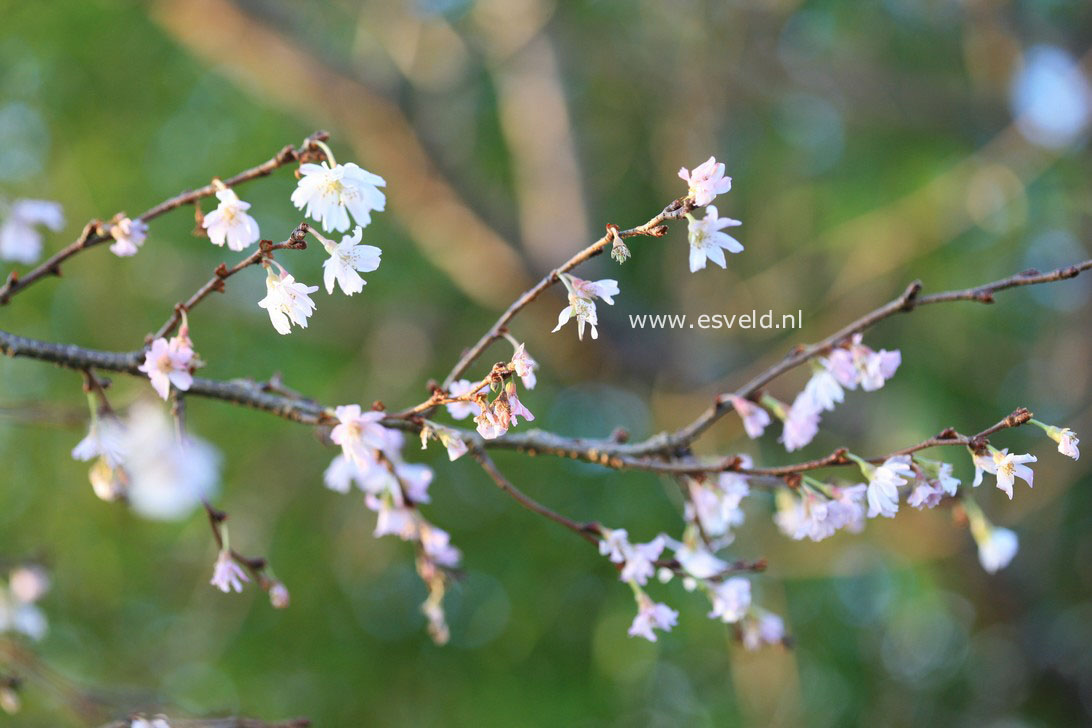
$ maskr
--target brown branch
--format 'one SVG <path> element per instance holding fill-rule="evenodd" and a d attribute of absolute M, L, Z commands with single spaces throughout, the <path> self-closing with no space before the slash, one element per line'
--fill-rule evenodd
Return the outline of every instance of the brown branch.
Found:
<path fill-rule="evenodd" d="M 592 523 L 579 523 L 544 506 L 522 492 L 503 475 L 489 456 L 481 447 L 475 447 L 472 452 L 473 456 L 501 490 L 509 495 L 525 508 L 557 523 L 592 543 L 598 543 L 600 530 L 598 524 Z"/>
<path fill-rule="evenodd" d="M 6 281 L 0 288 L 0 306 L 8 303 L 11 298 L 37 281 L 49 276 L 60 276 L 62 263 L 84 250 L 97 246 L 113 239 L 101 221 L 93 220 L 87 224 L 77 240 L 54 254 L 36 267 L 21 276 L 14 271 L 10 273 Z M 298 149 L 290 145 L 285 147 L 269 160 L 221 182 L 222 186 L 233 187 L 270 174 L 285 165 L 299 161 L 309 154 L 321 154 L 321 151 L 311 149 L 312 140 L 323 141 L 329 138 L 328 132 L 320 131 L 309 136 Z M 145 211 L 135 219 L 147 222 L 166 213 L 214 194 L 220 187 L 211 183 L 202 187 L 181 193 L 162 202 Z"/>
<path fill-rule="evenodd" d="M 229 269 L 223 262 L 217 267 L 212 278 L 195 292 L 187 301 L 176 304 L 172 314 L 156 332 L 146 337 L 146 343 L 170 334 L 180 324 L 183 312 L 188 313 L 199 303 L 212 292 L 224 292 L 226 280 L 249 266 L 256 265 L 271 258 L 274 251 L 286 249 L 301 250 L 306 248 L 305 236 L 310 228 L 306 222 L 301 222 L 285 242 L 274 244 L 266 239 L 259 242 L 259 249 Z"/>
<path fill-rule="evenodd" d="M 943 292 L 919 297 L 922 285 L 919 280 L 911 283 L 902 294 L 888 303 L 868 313 L 817 343 L 795 347 L 779 362 L 757 375 L 733 393 L 718 395 L 713 405 L 687 426 L 671 434 L 663 434 L 624 448 L 628 454 L 652 454 L 672 451 L 689 445 L 732 408 L 731 399 L 736 396 L 746 399 L 755 395 L 772 380 L 818 356 L 826 353 L 855 334 L 866 330 L 883 320 L 900 313 L 905 313 L 926 305 L 959 301 L 969 301 L 989 304 L 994 302 L 994 293 L 1012 288 L 1066 280 L 1092 268 L 1092 259 L 1044 273 L 1031 270 L 973 288 Z"/>
<path fill-rule="evenodd" d="M 660 237 L 667 233 L 666 222 L 679 219 L 694 208 L 691 198 L 682 198 L 672 202 L 657 215 L 642 225 L 622 231 L 613 225 L 608 225 L 606 234 L 553 270 L 513 302 L 486 333 L 471 347 L 466 351 L 445 378 L 443 385 L 446 390 L 494 341 L 502 336 L 509 322 L 524 308 L 550 287 L 560 281 L 561 274 L 569 271 L 589 259 L 599 254 L 617 238 L 640 236 Z"/>

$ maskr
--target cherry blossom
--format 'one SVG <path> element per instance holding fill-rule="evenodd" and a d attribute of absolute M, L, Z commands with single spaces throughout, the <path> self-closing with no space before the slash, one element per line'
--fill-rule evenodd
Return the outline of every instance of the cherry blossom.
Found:
<path fill-rule="evenodd" d="M 148 376 L 154 389 L 162 399 L 167 400 L 172 384 L 178 391 L 187 391 L 193 383 L 192 369 L 195 364 L 195 353 L 188 335 L 187 328 L 184 324 L 179 334 L 169 340 L 162 337 L 154 340 L 145 355 L 145 361 L 137 368 Z"/>
<path fill-rule="evenodd" d="M 820 420 L 820 412 L 812 398 L 801 392 L 794 400 L 793 404 L 784 418 L 783 431 L 780 440 L 789 452 L 802 448 L 811 442 L 818 433 Z"/>
<path fill-rule="evenodd" d="M 766 427 L 770 424 L 771 420 L 769 413 L 761 406 L 738 396 L 731 396 L 731 402 L 734 409 L 741 417 L 746 434 L 752 439 L 757 439 L 763 434 Z"/>
<path fill-rule="evenodd" d="M 1030 422 L 1044 430 L 1048 436 L 1058 444 L 1057 448 L 1058 452 L 1075 460 L 1079 460 L 1079 439 L 1073 431 L 1067 427 L 1060 427 L 1047 425 L 1035 419 L 1031 419 Z"/>
<path fill-rule="evenodd" d="M 350 224 L 350 213 L 358 226 L 365 227 L 371 222 L 371 212 L 385 210 L 386 198 L 380 188 L 386 185 L 384 179 L 361 168 L 354 163 L 331 165 L 325 161 L 320 164 L 307 163 L 300 165 L 301 178 L 291 196 L 292 203 L 299 209 L 305 209 L 306 216 L 321 223 L 323 230 L 327 232 L 348 230 Z"/>
<path fill-rule="evenodd" d="M 722 268 L 726 268 L 726 259 L 723 251 L 726 250 L 731 253 L 740 253 L 745 249 L 735 238 L 721 231 L 725 228 L 741 225 L 740 221 L 725 217 L 719 217 L 716 206 L 708 205 L 704 218 L 698 219 L 688 214 L 688 232 L 690 248 L 689 259 L 690 272 L 695 272 L 705 268 L 707 261 L 711 260 Z"/>
<path fill-rule="evenodd" d="M 624 529 L 609 529 L 601 526 L 600 531 L 601 537 L 598 546 L 600 554 L 606 556 L 614 563 L 623 563 L 626 559 L 626 554 L 630 552 L 632 548 L 628 540 L 628 532 Z"/>
<path fill-rule="evenodd" d="M 753 610 L 741 621 L 741 632 L 743 644 L 746 650 L 754 651 L 765 645 L 774 645 L 783 643 L 785 638 L 784 622 L 780 616 L 763 610 Z"/>
<path fill-rule="evenodd" d="M 382 412 L 374 411 L 363 412 L 359 404 L 337 406 L 334 410 L 334 416 L 338 419 L 338 423 L 331 432 L 331 440 L 342 447 L 344 455 L 360 467 L 366 468 L 375 463 L 375 452 L 389 444 L 387 430 L 380 423 L 384 416 Z"/>
<path fill-rule="evenodd" d="M 101 415 L 95 414 L 92 418 L 87 435 L 75 446 L 71 452 L 72 457 L 77 460 L 86 461 L 101 457 L 109 467 L 113 468 L 121 465 L 124 459 L 124 452 L 122 448 L 124 435 L 124 428 L 121 422 L 111 414 Z"/>
<path fill-rule="evenodd" d="M 836 404 L 844 401 L 844 390 L 835 375 L 826 366 L 819 366 L 814 371 L 803 391 L 804 396 L 809 398 L 816 410 L 821 411 L 833 411 Z"/>
<path fill-rule="evenodd" d="M 332 294 L 336 283 L 344 294 L 350 296 L 363 290 L 367 282 L 357 273 L 375 271 L 380 265 L 381 249 L 371 245 L 360 245 L 363 229 L 358 225 L 351 235 L 344 235 L 339 245 L 311 230 L 312 234 L 323 244 L 330 257 L 323 262 L 324 274 L 324 284 L 328 294 Z"/>
<path fill-rule="evenodd" d="M 42 236 L 35 226 L 43 226 L 55 232 L 60 231 L 64 226 L 64 217 L 61 205 L 51 201 L 27 199 L 19 199 L 12 203 L 0 227 L 0 259 L 27 264 L 33 263 L 41 256 L 42 244 Z"/>
<path fill-rule="evenodd" d="M 728 192 L 731 188 L 732 179 L 725 176 L 725 164 L 717 162 L 713 156 L 691 171 L 684 167 L 679 169 L 678 176 L 689 184 L 688 194 L 692 197 L 695 205 L 700 207 L 707 205 L 713 201 L 717 195 Z"/>
<path fill-rule="evenodd" d="M 870 479 L 867 487 L 868 517 L 873 518 L 878 515 L 891 518 L 897 513 L 899 506 L 898 487 L 906 484 L 916 477 L 910 465 L 910 456 L 894 456 L 889 458 L 880 466 L 873 466 L 857 458 L 863 474 Z"/>
<path fill-rule="evenodd" d="M 505 387 L 504 396 L 508 404 L 509 415 L 511 419 L 510 424 L 513 426 L 518 425 L 518 417 L 522 417 L 528 421 L 532 421 L 536 418 L 522 403 L 518 397 L 516 386 L 514 381 L 510 379 Z"/>
<path fill-rule="evenodd" d="M 144 221 L 138 218 L 134 220 L 127 217 L 123 217 L 112 225 L 109 230 L 111 237 L 116 241 L 109 246 L 110 251 L 119 257 L 126 257 L 135 255 L 143 244 L 147 236 L 148 226 Z"/>
<path fill-rule="evenodd" d="M 527 353 L 524 343 L 519 343 L 516 348 L 510 363 L 511 367 L 520 378 L 524 386 L 528 389 L 534 389 L 537 382 L 536 373 L 538 366 L 537 362 Z"/>
<path fill-rule="evenodd" d="M 214 566 L 214 573 L 209 583 L 225 593 L 229 593 L 234 590 L 237 594 L 242 592 L 244 582 L 250 582 L 249 578 L 243 569 L 236 562 L 227 548 L 220 550 Z"/>
<path fill-rule="evenodd" d="M 468 416 L 481 414 L 481 408 L 475 401 L 465 401 L 451 402 L 446 405 L 449 414 L 455 419 L 460 420 L 464 419 Z M 456 398 L 465 396 L 476 390 L 474 386 L 478 383 L 473 383 L 465 379 L 454 381 L 448 389 L 448 393 L 451 397 Z"/>
<path fill-rule="evenodd" d="M 706 535 L 714 538 L 728 535 L 731 529 L 743 523 L 744 514 L 740 506 L 743 498 L 749 494 L 750 490 L 746 477 L 737 473 L 724 472 L 714 482 L 704 479 L 690 478 L 686 480 L 689 496 L 685 509 L 685 516 L 688 521 L 697 522 Z M 743 455 L 741 459 L 741 465 L 746 468 L 753 466 L 749 456 Z"/>
<path fill-rule="evenodd" d="M 15 632 L 25 635 L 33 640 L 41 640 L 48 630 L 48 621 L 45 614 L 36 604 L 48 591 L 50 586 L 49 578 L 39 566 L 19 566 L 10 571 L 6 586 L 0 581 L 0 633 Z"/>
<path fill-rule="evenodd" d="M 129 482 L 127 493 L 128 502 L 135 512 L 149 518 L 161 520 L 174 520 L 186 516 L 204 500 L 210 497 L 218 484 L 220 455 L 212 446 L 193 436 L 178 437 L 174 426 L 161 407 L 145 402 L 138 402 L 131 407 L 122 445 Z"/>
<path fill-rule="evenodd" d="M 873 391 L 882 387 L 886 381 L 893 376 L 901 363 L 901 353 L 897 350 L 892 351 L 884 350 L 877 352 L 862 344 L 862 335 L 858 333 L 853 336 L 847 348 L 835 348 L 822 363 L 843 386 L 852 390 L 859 386 L 865 391 Z"/>
<path fill-rule="evenodd" d="M 1013 487 L 1016 476 L 1026 481 L 1029 487 L 1033 487 L 1034 472 L 1024 463 L 1036 462 L 1038 458 L 1029 454 L 1017 455 L 1008 453 L 1008 449 L 1000 450 L 991 449 L 996 471 L 997 488 L 1006 493 L 1011 500 L 1013 496 Z"/>
<path fill-rule="evenodd" d="M 743 577 L 732 577 L 711 588 L 712 610 L 708 613 L 709 618 L 718 619 L 725 623 L 734 623 L 740 621 L 745 615 L 751 604 L 751 582 Z"/>
<path fill-rule="evenodd" d="M 206 215 L 201 225 L 207 232 L 210 242 L 218 246 L 222 246 L 226 243 L 232 251 L 241 251 L 258 241 L 260 236 L 258 223 L 246 212 L 252 205 L 239 199 L 236 193 L 231 188 L 222 188 L 215 193 L 219 203 L 216 209 Z"/>
<path fill-rule="evenodd" d="M 276 264 L 280 270 L 279 275 L 270 269 L 266 277 L 267 296 L 257 303 L 261 308 L 265 308 L 276 331 L 283 335 L 290 334 L 292 322 L 302 328 L 307 328 L 309 318 L 317 307 L 309 296 L 318 290 L 318 286 L 310 286 L 298 282 L 282 267 Z"/>
<path fill-rule="evenodd" d="M 624 551 L 625 558 L 623 567 L 620 576 L 621 580 L 626 582 L 633 581 L 641 585 L 646 584 L 648 579 L 655 573 L 655 567 L 654 562 L 659 558 L 665 547 L 665 540 L 662 536 L 658 536 L 650 542 L 642 544 L 634 544 Z"/>
<path fill-rule="evenodd" d="M 561 279 L 569 293 L 568 297 L 569 305 L 560 312 L 557 325 L 552 332 L 557 332 L 573 317 L 577 318 L 578 339 L 582 340 L 586 324 L 590 326 L 592 339 L 597 339 L 597 314 L 594 299 L 599 298 L 609 305 L 614 305 L 613 296 L 619 293 L 617 281 L 610 279 L 595 281 L 587 281 L 563 272 Z"/>
<path fill-rule="evenodd" d="M 637 596 L 638 612 L 628 631 L 629 637 L 640 636 L 652 642 L 657 642 L 657 636 L 653 630 L 657 629 L 667 632 L 677 624 L 678 612 L 662 603 L 654 603 L 643 591 L 639 591 Z"/>
<path fill-rule="evenodd" d="M 907 499 L 907 504 L 920 510 L 926 508 L 934 508 L 939 504 L 945 494 L 945 490 L 939 485 L 934 482 L 920 482 L 913 490 Z"/>
<path fill-rule="evenodd" d="M 977 527 L 972 521 L 972 532 L 977 543 L 980 563 L 987 572 L 992 574 L 1004 568 L 1012 561 L 1019 549 L 1019 540 L 1016 533 L 1008 529 L 994 526 L 983 518 L 982 524 Z"/>

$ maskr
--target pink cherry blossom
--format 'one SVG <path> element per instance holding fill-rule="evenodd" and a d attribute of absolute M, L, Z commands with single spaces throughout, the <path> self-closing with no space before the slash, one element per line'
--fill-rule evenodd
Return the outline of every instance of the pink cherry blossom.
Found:
<path fill-rule="evenodd" d="M 629 636 L 639 636 L 653 642 L 657 642 L 657 637 L 653 630 L 658 629 L 667 632 L 677 624 L 678 612 L 662 603 L 655 603 L 641 591 L 638 598 L 638 613 L 634 619 L 628 631 Z"/>
<path fill-rule="evenodd" d="M 145 355 L 145 362 L 137 368 L 149 377 L 153 387 L 162 399 L 167 399 L 172 385 L 180 391 L 187 391 L 193 383 L 192 368 L 194 364 L 195 355 L 191 342 L 184 331 L 169 341 L 162 337 L 154 340 Z"/>
<path fill-rule="evenodd" d="M 345 456 L 355 462 L 358 466 L 366 468 L 374 462 L 376 451 L 385 447 L 387 443 L 387 429 L 378 423 L 383 419 L 383 413 L 374 411 L 362 412 L 360 405 L 353 404 L 335 407 L 334 413 L 340 423 L 331 430 L 331 440 L 342 447 Z"/>
<path fill-rule="evenodd" d="M 711 157 L 690 172 L 684 167 L 679 170 L 678 176 L 689 184 L 688 194 L 692 197 L 695 205 L 700 207 L 707 205 L 713 201 L 717 195 L 728 192 L 731 188 L 731 178 L 725 176 L 725 164 L 716 162 L 715 157 Z"/>
<path fill-rule="evenodd" d="M 251 581 L 246 573 L 236 562 L 228 550 L 222 549 L 219 554 L 214 566 L 214 573 L 209 583 L 224 592 L 229 593 L 233 590 L 238 593 L 243 591 L 243 583 Z"/>

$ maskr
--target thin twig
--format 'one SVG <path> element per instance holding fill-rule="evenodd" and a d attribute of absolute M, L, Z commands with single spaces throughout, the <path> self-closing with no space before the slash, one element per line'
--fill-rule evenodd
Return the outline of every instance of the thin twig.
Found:
<path fill-rule="evenodd" d="M 509 322 L 525 307 L 547 289 L 561 280 L 561 275 L 600 253 L 618 237 L 623 238 L 638 236 L 662 237 L 668 231 L 664 223 L 682 217 L 694 208 L 691 198 L 682 198 L 672 202 L 657 215 L 642 225 L 622 231 L 613 225 L 608 225 L 606 234 L 550 272 L 531 288 L 518 297 L 480 339 L 466 351 L 445 378 L 442 386 L 446 389 L 496 340 L 502 336 Z"/>
<path fill-rule="evenodd" d="M 275 244 L 267 240 L 261 240 L 257 250 L 231 268 L 222 263 L 217 267 L 212 278 L 202 286 L 186 301 L 176 304 L 172 314 L 156 332 L 146 337 L 146 343 L 169 334 L 181 323 L 183 313 L 188 313 L 207 296 L 214 291 L 223 293 L 225 289 L 225 281 L 247 267 L 259 264 L 272 257 L 274 251 L 285 249 L 301 250 L 306 248 L 305 236 L 309 229 L 308 223 L 301 222 L 285 242 Z"/>
<path fill-rule="evenodd" d="M 60 276 L 62 263 L 84 250 L 89 249 L 113 239 L 108 229 L 101 221 L 94 220 L 86 225 L 78 239 L 53 255 L 33 269 L 20 276 L 15 272 L 10 273 L 6 281 L 0 288 L 0 305 L 6 304 L 17 294 L 39 280 L 49 276 Z M 323 141 L 329 138 L 328 132 L 318 131 L 308 137 L 298 149 L 288 145 L 278 152 L 274 157 L 263 163 L 222 181 L 221 186 L 230 188 L 270 174 L 282 166 L 299 161 L 309 154 L 322 154 L 312 149 L 311 141 Z M 211 183 L 202 187 L 179 194 L 164 201 L 147 210 L 135 219 L 146 222 L 185 205 L 213 195 L 222 187 Z"/>

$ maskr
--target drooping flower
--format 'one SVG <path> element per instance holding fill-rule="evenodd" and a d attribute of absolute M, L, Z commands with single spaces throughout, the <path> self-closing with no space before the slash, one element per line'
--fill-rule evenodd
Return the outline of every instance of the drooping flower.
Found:
<path fill-rule="evenodd" d="M 827 486 L 832 497 L 828 497 L 809 488 L 805 488 L 799 497 L 788 491 L 779 491 L 776 497 L 777 511 L 774 520 L 779 529 L 787 536 L 795 540 L 809 539 L 817 542 L 828 538 L 842 528 L 856 533 L 862 529 L 865 515 L 864 502 L 867 486 L 862 484 L 847 487 Z"/>
<path fill-rule="evenodd" d="M 1058 444 L 1057 451 L 1062 454 L 1075 460 L 1079 460 L 1079 439 L 1073 431 L 1067 427 L 1061 427 L 1044 425 L 1036 420 L 1032 420 L 1033 423 L 1038 425 L 1044 429 L 1048 436 Z"/>
<path fill-rule="evenodd" d="M 125 470 L 129 478 L 128 501 L 134 511 L 148 518 L 163 520 L 172 520 L 184 517 L 212 494 L 218 482 L 220 457 L 215 448 L 198 438 L 188 435 L 180 440 L 174 426 L 161 407 L 145 402 L 139 402 L 131 407 L 122 447 L 125 457 Z"/>
<path fill-rule="evenodd" d="M 1034 472 L 1024 463 L 1037 462 L 1037 458 L 1029 454 L 1017 455 L 1008 453 L 1007 449 L 1002 450 L 991 450 L 996 471 L 997 487 L 1008 495 L 1011 501 L 1013 494 L 1013 487 L 1016 476 L 1026 481 L 1029 487 L 1033 487 Z"/>
<path fill-rule="evenodd" d="M 919 482 L 915 487 L 907 499 L 907 505 L 921 510 L 925 508 L 933 508 L 937 506 L 943 498 L 945 491 L 940 485 L 935 482 Z"/>
<path fill-rule="evenodd" d="M 344 235 L 340 244 L 336 244 L 312 231 L 323 244 L 330 257 L 323 262 L 324 274 L 324 284 L 328 294 L 332 294 L 336 283 L 346 295 L 350 296 L 363 290 L 366 282 L 357 272 L 372 272 L 380 266 L 382 249 L 371 245 L 360 245 L 363 229 L 358 225 L 351 235 Z"/>
<path fill-rule="evenodd" d="M 135 255 L 143 244 L 147 236 L 148 226 L 144 221 L 138 218 L 134 220 L 127 217 L 123 217 L 111 226 L 109 230 L 111 237 L 116 241 L 109 246 L 110 251 L 119 257 L 126 257 Z"/>
<path fill-rule="evenodd" d="M 591 326 L 591 338 L 597 339 L 597 314 L 594 299 L 599 298 L 609 305 L 614 305 L 613 296 L 619 293 L 617 281 L 610 279 L 595 281 L 587 281 L 563 272 L 561 279 L 567 288 L 569 305 L 560 312 L 557 325 L 552 332 L 557 332 L 573 317 L 577 318 L 578 339 L 582 340 L 585 325 Z"/>
<path fill-rule="evenodd" d="M 37 641 L 44 637 L 48 628 L 48 621 L 45 614 L 36 604 L 48 591 L 50 587 L 49 579 L 44 570 L 36 566 L 18 566 L 11 571 L 6 585 L 0 582 L 0 633 L 9 632 L 17 632 Z"/>
<path fill-rule="evenodd" d="M 743 577 L 732 577 L 717 585 L 711 589 L 712 609 L 708 614 L 709 618 L 718 619 L 725 623 L 735 623 L 742 619 L 750 607 L 751 603 L 751 582 Z"/>
<path fill-rule="evenodd" d="M 691 171 L 684 167 L 679 169 L 678 176 L 689 184 L 688 194 L 693 198 L 695 205 L 700 207 L 707 205 L 713 201 L 717 195 L 728 192 L 731 188 L 731 178 L 725 176 L 725 164 L 717 162 L 713 156 Z"/>
<path fill-rule="evenodd" d="M 1018 551 L 1019 547 L 1019 540 L 1016 533 L 1008 529 L 987 524 L 986 529 L 978 529 L 972 528 L 978 547 L 980 563 L 987 572 L 992 574 L 1006 567 L 1012 560 Z"/>
<path fill-rule="evenodd" d="M 494 439 L 501 436 L 507 432 L 509 420 L 506 411 L 507 405 L 498 398 L 489 406 L 481 410 L 474 419 L 478 433 L 485 439 Z"/>
<path fill-rule="evenodd" d="M 122 464 L 124 457 L 122 447 L 124 435 L 124 428 L 120 421 L 111 414 L 93 415 L 89 428 L 88 434 L 72 449 L 71 454 L 74 459 L 82 461 L 88 461 L 100 457 L 104 459 L 109 467 L 113 468 Z"/>
<path fill-rule="evenodd" d="M 20 199 L 12 203 L 0 227 L 0 259 L 29 264 L 33 263 L 41 256 L 42 244 L 42 235 L 34 226 L 42 225 L 56 232 L 64 228 L 64 217 L 61 205 L 55 202 L 42 200 Z"/>
<path fill-rule="evenodd" d="M 755 610 L 751 611 L 741 623 L 741 632 L 743 645 L 747 650 L 754 651 L 765 645 L 774 645 L 783 643 L 785 638 L 785 631 L 783 619 L 778 615 L 762 610 Z"/>
<path fill-rule="evenodd" d="M 725 228 L 741 225 L 740 221 L 725 217 L 719 217 L 715 206 L 709 204 L 704 218 L 698 219 L 688 214 L 688 232 L 690 249 L 689 258 L 690 271 L 695 272 L 706 267 L 707 260 L 711 260 L 722 268 L 726 268 L 726 259 L 723 251 L 726 250 L 731 253 L 740 253 L 745 249 L 735 238 L 721 231 Z"/>
<path fill-rule="evenodd" d="M 688 521 L 698 523 L 706 536 L 715 538 L 729 535 L 731 529 L 743 523 L 744 514 L 741 508 L 742 499 L 748 495 L 750 490 L 746 477 L 738 473 L 724 472 L 714 482 L 707 479 L 686 478 L 689 496 L 685 509 L 685 516 Z M 751 467 L 750 458 L 745 455 L 741 457 L 743 467 Z"/>
<path fill-rule="evenodd" d="M 380 423 L 384 416 L 382 412 L 374 411 L 363 412 L 359 404 L 336 406 L 334 413 L 340 423 L 333 428 L 330 437 L 334 443 L 341 446 L 345 456 L 362 468 L 367 468 L 374 463 L 376 452 L 387 445 L 387 430 Z"/>
<path fill-rule="evenodd" d="M 243 589 L 243 583 L 251 581 L 246 573 L 237 563 L 227 549 L 222 549 L 219 553 L 214 566 L 214 573 L 209 583 L 226 594 L 233 590 L 237 593 L 241 593 Z"/>
<path fill-rule="evenodd" d="M 271 585 L 268 591 L 271 605 L 276 609 L 284 609 L 291 605 L 291 596 L 289 590 L 282 582 L 278 581 Z"/>
<path fill-rule="evenodd" d="M 684 572 L 695 579 L 707 579 L 719 575 L 728 569 L 728 563 L 712 554 L 698 539 L 687 539 L 687 543 L 677 543 L 667 542 L 674 550 L 675 558 Z"/>
<path fill-rule="evenodd" d="M 752 439 L 756 439 L 762 435 L 766 427 L 770 424 L 771 420 L 769 413 L 761 406 L 738 396 L 732 396 L 731 401 L 734 409 L 741 417 L 746 434 Z"/>
<path fill-rule="evenodd" d="M 425 554 L 438 565 L 449 568 L 457 566 L 461 560 L 461 551 L 450 543 L 450 534 L 444 530 L 430 524 L 422 524 L 420 528 L 420 541 Z"/>
<path fill-rule="evenodd" d="M 522 417 L 528 421 L 532 421 L 536 418 L 522 403 L 518 397 L 516 386 L 514 380 L 510 379 L 505 386 L 504 397 L 507 401 L 509 414 L 512 426 L 518 425 L 518 417 Z"/>
<path fill-rule="evenodd" d="M 257 304 L 266 310 L 276 331 L 283 335 L 290 334 L 292 322 L 302 328 L 307 328 L 309 318 L 317 307 L 309 296 L 318 290 L 318 286 L 310 286 L 298 282 L 278 264 L 280 271 L 279 275 L 270 269 L 266 278 L 267 296 Z"/>
<path fill-rule="evenodd" d="M 869 479 L 867 497 L 869 508 L 867 517 L 872 518 L 878 515 L 891 518 L 897 513 L 899 506 L 898 487 L 904 485 L 915 478 L 910 462 L 910 456 L 894 456 L 889 458 L 880 466 L 870 466 L 866 463 L 861 465 L 862 471 Z"/>
<path fill-rule="evenodd" d="M 207 232 L 210 242 L 220 247 L 226 243 L 232 251 L 241 251 L 258 241 L 260 234 L 257 222 L 246 212 L 252 205 L 239 199 L 236 193 L 231 188 L 224 188 L 216 192 L 219 203 L 216 209 L 205 215 L 202 225 Z"/>
<path fill-rule="evenodd" d="M 179 336 L 172 337 L 169 341 L 162 337 L 154 340 L 145 355 L 145 362 L 137 368 L 148 376 L 154 389 L 162 399 L 167 400 L 172 385 L 180 391 L 187 391 L 193 383 L 192 369 L 194 365 L 195 353 L 184 326 Z"/>
<path fill-rule="evenodd" d="M 817 411 L 833 411 L 836 404 L 844 401 L 844 390 L 835 375 L 825 366 L 816 367 L 802 394 L 810 399 Z"/>
<path fill-rule="evenodd" d="M 820 413 L 812 399 L 801 392 L 795 399 L 784 420 L 781 441 L 789 452 L 799 449 L 810 443 L 818 433 L 820 420 Z"/>
<path fill-rule="evenodd" d="M 667 632 L 677 624 L 678 612 L 662 603 L 654 603 L 642 590 L 637 596 L 638 612 L 628 631 L 629 636 L 640 636 L 652 642 L 657 642 L 657 636 L 653 630 L 657 629 Z"/>
<path fill-rule="evenodd" d="M 537 362 L 526 352 L 525 343 L 520 343 L 516 348 L 510 363 L 512 368 L 521 379 L 524 386 L 528 389 L 534 389 L 537 382 L 536 373 L 538 366 Z"/>
<path fill-rule="evenodd" d="M 290 199 L 298 209 L 305 209 L 306 216 L 321 223 L 323 230 L 327 232 L 348 230 L 350 224 L 350 213 L 358 226 L 365 227 L 370 224 L 372 211 L 381 211 L 385 209 L 386 197 L 379 188 L 386 184 L 384 179 L 361 168 L 354 163 L 330 165 L 325 161 L 320 164 L 307 163 L 300 166 L 301 177 Z"/>
<path fill-rule="evenodd" d="M 464 419 L 468 416 L 480 414 L 481 410 L 480 406 L 472 400 L 467 401 L 459 401 L 446 404 L 446 407 L 450 415 L 455 419 L 460 420 Z M 475 384 L 466 379 L 462 379 L 453 382 L 448 389 L 448 394 L 452 397 L 456 398 L 465 396 L 476 390 L 474 388 Z"/>

